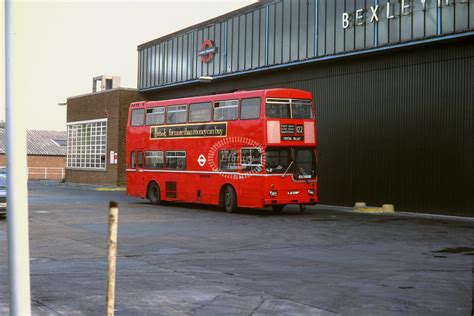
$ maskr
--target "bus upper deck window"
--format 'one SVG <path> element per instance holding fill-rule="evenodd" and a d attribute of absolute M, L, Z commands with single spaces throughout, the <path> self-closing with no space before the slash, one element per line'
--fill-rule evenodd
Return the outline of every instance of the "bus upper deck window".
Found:
<path fill-rule="evenodd" d="M 132 110 L 131 117 L 131 123 L 130 121 L 131 126 L 142 126 L 144 122 L 144 116 L 145 110 L 143 109 L 134 109 L 136 110 Z"/>
<path fill-rule="evenodd" d="M 214 121 L 219 121 L 236 120 L 238 116 L 238 101 L 236 100 L 231 100 L 229 101 L 218 101 L 214 103 Z"/>
<path fill-rule="evenodd" d="M 212 105 L 209 101 L 204 103 L 195 103 L 190 105 L 189 112 L 189 122 L 209 122 L 211 119 Z"/>
<path fill-rule="evenodd" d="M 267 99 L 266 104 L 266 116 L 269 118 L 289 118 L 291 117 L 290 108 L 290 103 L 288 99 Z"/>
<path fill-rule="evenodd" d="M 163 124 L 165 119 L 165 108 L 163 107 L 156 107 L 152 108 L 146 109 L 146 125 L 154 125 Z"/>
<path fill-rule="evenodd" d="M 299 119 L 312 119 L 312 104 L 310 100 L 303 100 L 293 99 L 291 103 L 291 108 L 292 118 Z"/>
<path fill-rule="evenodd" d="M 251 98 L 247 99 L 242 99 L 241 104 L 240 117 L 242 120 L 257 119 L 260 117 L 260 106 L 261 102 L 260 98 Z"/>
<path fill-rule="evenodd" d="M 167 124 L 180 123 L 185 123 L 187 118 L 187 105 L 175 105 L 173 106 L 168 106 L 166 116 L 166 120 Z"/>

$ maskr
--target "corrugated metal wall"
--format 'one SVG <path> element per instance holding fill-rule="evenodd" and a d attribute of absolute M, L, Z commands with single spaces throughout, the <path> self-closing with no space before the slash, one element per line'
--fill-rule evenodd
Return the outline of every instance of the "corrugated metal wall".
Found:
<path fill-rule="evenodd" d="M 139 47 L 139 59 L 138 90 L 144 90 L 197 79 L 201 76 L 216 76 L 285 64 L 358 50 L 368 50 L 378 47 L 403 43 L 469 31 L 474 29 L 474 0 L 448 0 L 448 6 L 445 0 L 426 0 L 424 8 L 421 0 L 330 0 L 276 0 L 264 1 L 253 10 L 239 12 L 230 17 L 218 18 L 207 25 L 180 32 L 171 36 L 144 44 Z M 217 49 L 212 63 L 203 63 L 198 54 L 205 39 L 213 40 Z M 348 27 L 343 26 L 343 13 L 347 14 Z M 375 10 L 378 22 L 373 17 L 371 10 Z M 403 10 L 402 3 L 407 7 Z"/>
<path fill-rule="evenodd" d="M 471 39 L 425 47 L 323 63 L 270 73 L 216 81 L 211 84 L 200 84 L 145 94 L 148 99 L 163 99 L 228 91 L 269 87 L 293 87 L 311 91 L 314 95 L 317 114 L 317 124 L 320 153 L 320 203 L 352 206 L 355 201 L 365 201 L 370 205 L 395 204 L 397 210 L 468 216 L 474 216 L 474 90 L 473 86 L 474 70 L 474 45 Z"/>

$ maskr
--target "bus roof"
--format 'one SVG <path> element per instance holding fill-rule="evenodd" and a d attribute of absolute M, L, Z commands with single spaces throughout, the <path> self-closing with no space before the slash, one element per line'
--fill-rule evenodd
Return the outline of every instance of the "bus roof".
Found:
<path fill-rule="evenodd" d="M 312 99 L 312 94 L 307 91 L 297 89 L 277 88 L 272 89 L 255 90 L 245 91 L 238 91 L 230 93 L 199 96 L 164 100 L 154 101 L 145 101 L 135 102 L 130 105 L 130 107 L 144 107 L 162 105 L 164 106 L 169 105 L 174 105 L 185 104 L 208 101 L 228 100 L 234 98 L 270 97 L 277 98 L 287 98 L 308 99 Z"/>

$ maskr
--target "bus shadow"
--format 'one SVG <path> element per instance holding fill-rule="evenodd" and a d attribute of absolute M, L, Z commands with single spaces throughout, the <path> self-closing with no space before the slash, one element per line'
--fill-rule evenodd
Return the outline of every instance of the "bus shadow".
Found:
<path fill-rule="evenodd" d="M 261 209 L 253 208 L 239 208 L 236 212 L 227 214 L 230 216 L 235 215 L 242 215 L 260 217 L 298 217 L 308 215 L 311 213 L 307 210 L 301 213 L 298 207 L 287 207 L 281 212 L 275 212 L 269 207 Z M 226 213 L 224 209 L 213 205 L 200 204 L 196 203 L 178 202 L 171 202 L 165 201 L 158 205 L 153 205 L 146 201 L 139 201 L 134 204 L 141 205 L 146 205 L 151 207 L 176 208 L 181 208 L 185 209 L 192 210 L 206 211 L 216 213 Z"/>

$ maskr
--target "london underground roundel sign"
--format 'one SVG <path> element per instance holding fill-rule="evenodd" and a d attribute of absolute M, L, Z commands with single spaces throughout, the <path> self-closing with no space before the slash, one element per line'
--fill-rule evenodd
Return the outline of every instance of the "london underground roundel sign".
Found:
<path fill-rule="evenodd" d="M 208 39 L 207 39 L 205 40 L 204 40 L 198 53 L 198 56 L 201 56 L 201 61 L 204 63 L 209 63 L 213 60 L 214 56 L 217 51 L 217 47 L 215 47 L 214 42 Z"/>

